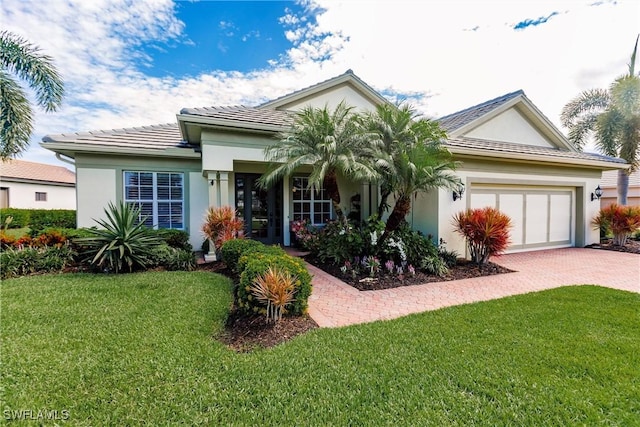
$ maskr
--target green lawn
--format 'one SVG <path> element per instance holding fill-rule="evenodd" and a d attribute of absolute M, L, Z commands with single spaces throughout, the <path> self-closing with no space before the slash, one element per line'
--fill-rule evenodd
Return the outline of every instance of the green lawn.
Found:
<path fill-rule="evenodd" d="M 111 276 L 83 275 L 49 275 L 6 280 L 1 285 L 1 356 L 2 410 L 67 410 L 73 425 L 201 424 L 218 425 L 532 425 L 639 425 L 640 417 L 640 295 L 591 286 L 565 288 L 470 305 L 449 308 L 390 321 L 337 329 L 319 329 L 278 347 L 249 354 L 234 354 L 212 337 L 219 332 L 231 302 L 229 281 L 209 273 L 164 272 Z"/>

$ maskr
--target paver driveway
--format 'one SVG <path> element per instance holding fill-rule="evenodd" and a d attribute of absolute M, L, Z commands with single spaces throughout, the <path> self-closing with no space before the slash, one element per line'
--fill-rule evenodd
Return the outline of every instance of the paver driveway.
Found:
<path fill-rule="evenodd" d="M 309 271 L 313 276 L 313 291 L 309 301 L 309 315 L 322 327 L 335 327 L 400 317 L 408 314 L 432 310 L 444 307 L 493 299 L 568 285 L 593 284 L 640 293 L 640 255 L 601 250 L 578 248 L 567 248 L 505 255 L 491 260 L 516 272 L 512 273 L 446 282 L 442 282 L 377 291 L 360 291 L 308 264 Z"/>

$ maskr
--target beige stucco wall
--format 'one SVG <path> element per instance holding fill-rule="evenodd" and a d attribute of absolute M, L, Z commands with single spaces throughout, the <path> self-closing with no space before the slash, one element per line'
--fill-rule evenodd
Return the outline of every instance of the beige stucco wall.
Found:
<path fill-rule="evenodd" d="M 76 172 L 78 205 L 77 214 L 77 227 L 88 227 L 97 226 L 95 219 L 101 219 L 105 218 L 104 209 L 110 202 L 117 202 L 116 193 L 116 170 L 109 168 L 85 167 L 76 166 Z"/>
<path fill-rule="evenodd" d="M 76 191 L 75 187 L 66 187 L 43 183 L 26 183 L 6 181 L 0 181 L 0 187 L 8 188 L 8 204 L 10 208 L 27 209 L 76 209 Z M 47 201 L 36 201 L 35 192 L 43 192 L 47 194 Z"/>
<path fill-rule="evenodd" d="M 541 134 L 538 130 L 534 128 L 524 116 L 513 107 L 467 133 L 465 136 L 483 139 L 547 147 L 551 147 L 554 145 Z"/>
<path fill-rule="evenodd" d="M 347 105 L 354 107 L 360 110 L 372 110 L 376 108 L 369 100 L 356 91 L 350 86 L 345 84 L 330 89 L 319 94 L 315 94 L 313 98 L 306 98 L 294 103 L 288 105 L 286 109 L 291 110 L 297 110 L 308 106 L 313 107 L 324 108 L 326 106 L 331 110 L 341 102 L 345 101 Z"/>

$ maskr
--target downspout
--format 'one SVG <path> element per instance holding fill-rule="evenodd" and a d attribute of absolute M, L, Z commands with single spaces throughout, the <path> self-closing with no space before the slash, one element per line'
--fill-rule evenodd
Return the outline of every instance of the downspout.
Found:
<path fill-rule="evenodd" d="M 55 156 L 59 161 L 75 166 L 75 162 L 67 158 L 62 158 L 61 155 L 62 157 L 61 153 L 56 153 Z"/>

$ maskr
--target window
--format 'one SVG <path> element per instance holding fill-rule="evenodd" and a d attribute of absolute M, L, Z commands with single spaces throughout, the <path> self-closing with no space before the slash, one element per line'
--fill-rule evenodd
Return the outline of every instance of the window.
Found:
<path fill-rule="evenodd" d="M 293 220 L 307 219 L 314 224 L 323 224 L 331 219 L 331 202 L 326 193 L 325 189 L 321 188 L 316 190 L 307 190 L 308 182 L 308 177 L 293 177 Z"/>
<path fill-rule="evenodd" d="M 148 227 L 183 229 L 184 225 L 184 178 L 182 173 L 144 172 L 124 171 L 124 195 L 126 203 L 141 209 L 140 221 L 145 218 L 144 222 Z"/>
<path fill-rule="evenodd" d="M 45 192 L 35 192 L 35 201 L 41 201 L 46 202 L 47 200 L 47 193 Z"/>

